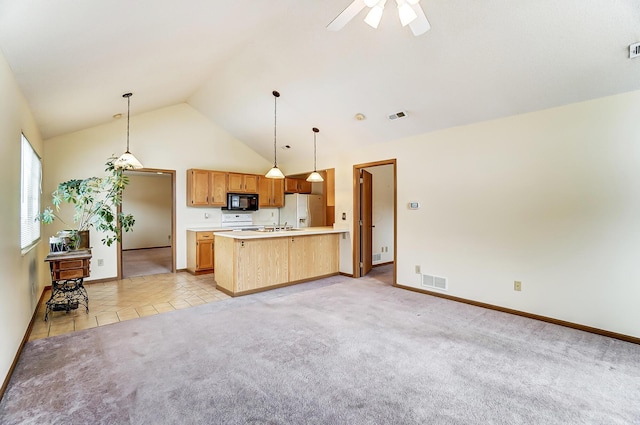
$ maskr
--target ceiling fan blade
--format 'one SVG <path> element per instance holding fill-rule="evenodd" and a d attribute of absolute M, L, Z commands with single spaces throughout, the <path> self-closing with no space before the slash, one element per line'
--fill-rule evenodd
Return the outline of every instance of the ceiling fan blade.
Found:
<path fill-rule="evenodd" d="M 418 16 L 418 17 L 408 24 L 415 37 L 425 33 L 431 28 L 430 24 L 427 19 L 425 14 L 419 3 L 411 5 Z"/>
<path fill-rule="evenodd" d="M 365 6 L 364 0 L 355 0 L 346 8 L 333 20 L 327 25 L 327 29 L 333 31 L 337 31 L 341 29 L 361 11 Z"/>

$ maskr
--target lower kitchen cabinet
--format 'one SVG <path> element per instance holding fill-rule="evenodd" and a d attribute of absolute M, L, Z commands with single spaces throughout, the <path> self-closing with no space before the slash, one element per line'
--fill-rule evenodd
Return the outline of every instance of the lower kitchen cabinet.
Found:
<path fill-rule="evenodd" d="M 279 236 L 243 239 L 235 235 L 216 235 L 216 266 L 215 281 L 218 289 L 232 296 L 241 295 L 301 282 L 339 273 L 339 233 L 304 235 L 282 232 Z"/>
<path fill-rule="evenodd" d="M 195 231 L 187 230 L 187 270 L 191 273 L 196 275 L 209 273 L 213 273 L 214 267 L 214 232 L 210 231 Z"/>

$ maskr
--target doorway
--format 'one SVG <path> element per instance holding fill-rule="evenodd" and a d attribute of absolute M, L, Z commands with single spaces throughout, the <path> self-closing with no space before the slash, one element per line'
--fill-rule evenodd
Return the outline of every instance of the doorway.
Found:
<path fill-rule="evenodd" d="M 365 276 L 374 266 L 393 264 L 393 284 L 396 285 L 397 244 L 396 240 L 397 224 L 397 204 L 396 159 L 380 161 L 355 165 L 353 169 L 354 205 L 354 227 L 353 272 L 354 278 Z"/>
<path fill-rule="evenodd" d="M 143 169 L 141 170 L 126 170 L 125 174 L 129 177 L 129 183 L 123 193 L 122 203 L 120 207 L 121 211 L 132 214 L 136 220 L 133 232 L 122 232 L 122 240 L 118 245 L 118 278 L 122 279 L 132 277 L 163 273 L 176 273 L 175 226 L 175 170 Z"/>

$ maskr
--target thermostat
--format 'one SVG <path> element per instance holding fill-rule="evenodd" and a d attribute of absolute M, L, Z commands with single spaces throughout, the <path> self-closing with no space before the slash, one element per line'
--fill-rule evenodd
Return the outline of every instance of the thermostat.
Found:
<path fill-rule="evenodd" d="M 409 208 L 410 209 L 414 209 L 412 210 L 419 209 L 420 205 L 419 202 L 411 202 L 408 204 Z"/>

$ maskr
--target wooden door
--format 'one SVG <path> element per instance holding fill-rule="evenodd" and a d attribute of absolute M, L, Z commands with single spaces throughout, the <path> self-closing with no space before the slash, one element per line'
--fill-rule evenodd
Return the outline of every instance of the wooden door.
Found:
<path fill-rule="evenodd" d="M 259 189 L 258 193 L 259 197 L 259 207 L 268 207 L 272 206 L 272 185 L 273 179 L 261 178 L 259 182 Z"/>
<path fill-rule="evenodd" d="M 360 205 L 361 209 L 361 264 L 361 276 L 364 276 L 370 272 L 372 268 L 372 226 L 373 228 L 372 219 L 372 174 L 364 170 L 361 170 L 361 176 L 360 191 L 361 201 Z"/>
<path fill-rule="evenodd" d="M 201 240 L 197 242 L 196 261 L 196 271 L 206 270 L 212 270 L 214 266 L 213 243 L 213 239 L 206 240 Z"/>

